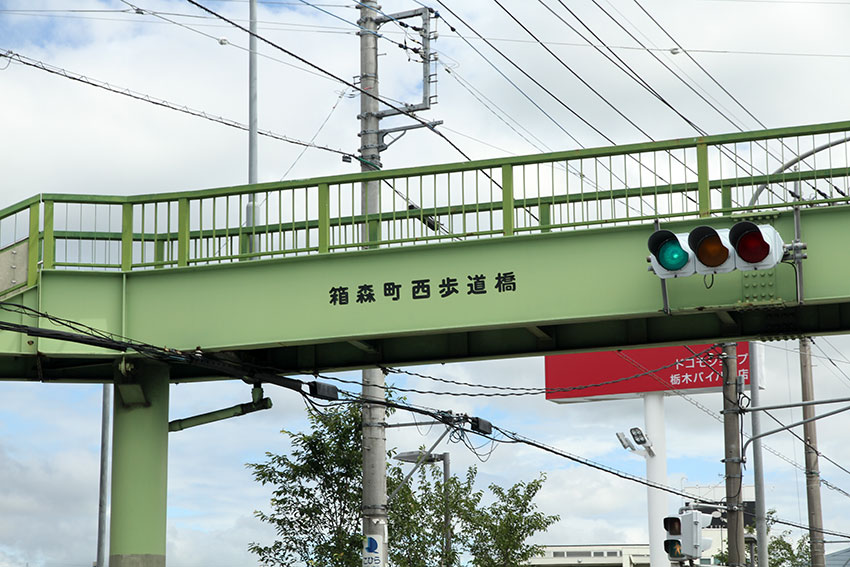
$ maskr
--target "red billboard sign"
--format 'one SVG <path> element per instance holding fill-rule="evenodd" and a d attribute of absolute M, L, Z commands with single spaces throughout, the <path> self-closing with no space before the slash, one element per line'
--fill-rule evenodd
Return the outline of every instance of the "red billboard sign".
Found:
<path fill-rule="evenodd" d="M 693 393 L 705 391 L 709 389 L 719 390 L 722 386 L 722 363 L 720 356 L 722 349 L 708 344 L 566 354 L 545 357 L 545 381 L 547 390 L 546 399 L 558 402 L 581 401 L 585 399 L 614 399 L 630 397 L 649 392 L 684 390 Z M 742 342 L 737 345 L 738 372 L 749 385 L 750 351 L 748 342 Z"/>

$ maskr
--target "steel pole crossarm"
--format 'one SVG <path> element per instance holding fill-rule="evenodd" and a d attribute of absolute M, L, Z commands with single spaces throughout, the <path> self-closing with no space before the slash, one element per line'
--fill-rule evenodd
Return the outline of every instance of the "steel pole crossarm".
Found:
<path fill-rule="evenodd" d="M 375 21 L 379 25 L 397 20 L 405 19 L 418 16 L 425 17 L 429 16 L 433 9 L 424 6 L 423 8 L 408 10 L 389 15 L 379 15 L 375 17 Z"/>
<path fill-rule="evenodd" d="M 169 432 L 181 431 L 185 429 L 218 421 L 244 415 L 258 411 L 272 408 L 272 400 L 269 398 L 263 398 L 259 400 L 241 404 L 215 411 L 169 422 Z"/>
<path fill-rule="evenodd" d="M 792 403 L 758 407 L 742 408 L 742 412 L 766 411 L 771 410 L 810 406 L 822 404 L 839 403 L 843 403 L 850 402 L 850 397 L 845 398 L 840 398 L 821 400 L 817 400 L 805 402 L 796 402 Z"/>
<path fill-rule="evenodd" d="M 425 122 L 378 130 L 377 132 L 379 139 L 379 150 L 384 151 L 391 145 L 402 137 L 407 131 L 424 127 L 431 129 L 439 125 L 443 124 L 443 120 L 438 120 L 425 123 Z M 385 135 L 399 133 L 401 134 L 387 143 L 384 142 Z M 410 108 L 411 111 L 420 109 L 413 108 L 413 104 Z"/>
<path fill-rule="evenodd" d="M 742 450 L 742 454 L 745 455 L 747 446 L 753 441 L 776 433 L 788 430 L 794 427 L 818 420 L 823 418 L 828 417 L 850 410 L 850 405 L 836 410 L 835 410 L 807 419 L 802 420 L 761 434 L 757 436 L 750 437 L 745 443 Z"/>
<path fill-rule="evenodd" d="M 425 422 L 409 422 L 394 424 L 388 424 L 384 427 L 389 428 L 407 427 L 414 426 L 433 425 L 444 424 L 444 422 L 438 421 L 429 421 Z"/>

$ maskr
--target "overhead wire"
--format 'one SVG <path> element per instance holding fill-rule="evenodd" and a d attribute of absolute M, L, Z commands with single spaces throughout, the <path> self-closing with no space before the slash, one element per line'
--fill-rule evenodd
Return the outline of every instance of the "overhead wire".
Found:
<path fill-rule="evenodd" d="M 236 129 L 248 131 L 248 126 L 234 120 L 214 115 L 182 105 L 177 104 L 142 93 L 125 88 L 119 87 L 31 58 L 10 50 L 1 50 L 0 58 L 6 58 L 13 62 L 34 68 L 81 83 L 144 102 L 200 118 Z M 267 130 L 258 130 L 259 135 L 296 145 L 314 148 L 344 156 L 348 156 L 359 160 L 360 158 L 353 153 L 321 145 L 313 144 Z"/>
<path fill-rule="evenodd" d="M 706 76 L 740 107 L 763 129 L 767 126 L 762 122 L 748 109 L 705 68 L 691 55 L 684 48 L 657 19 L 652 16 L 638 0 L 632 0 L 640 9 L 679 49 L 687 54 L 689 58 Z M 726 114 L 701 95 L 681 77 L 653 53 L 647 51 L 660 63 L 683 83 L 687 86 L 714 110 L 730 123 L 734 127 L 740 131 L 744 131 L 743 127 L 739 125 Z M 598 0 L 592 0 L 599 8 L 642 47 L 647 47 L 628 31 L 625 27 L 599 5 Z M 785 161 L 773 151 L 767 142 L 763 142 L 761 145 L 769 155 L 781 162 Z M 821 191 L 810 181 L 805 181 L 808 186 L 825 198 L 829 197 Z M 780 140 L 782 146 L 796 156 L 797 154 L 784 140 Z M 743 163 L 760 173 L 764 173 L 759 169 L 750 162 L 743 159 Z M 778 197 L 778 195 L 770 188 L 771 193 Z M 617 11 L 616 7 L 612 5 L 612 9 Z M 726 153 L 722 146 L 720 151 Z M 558 0 L 562 5 L 564 0 Z"/>
<path fill-rule="evenodd" d="M 665 381 L 654 372 L 647 373 L 668 391 L 670 391 L 696 407 L 720 423 L 724 423 L 724 419 L 722 415 L 718 414 L 702 404 L 687 394 L 684 390 L 677 388 Z M 798 470 L 804 471 L 805 467 L 792 458 L 788 457 L 772 447 L 762 442 L 762 448 L 773 454 Z M 842 494 L 850 498 L 850 493 L 826 480 L 821 477 L 820 482 L 826 487 Z M 617 351 L 621 356 L 632 364 L 638 369 L 645 370 L 645 367 L 628 355 L 625 351 Z M 710 371 L 719 374 L 715 369 L 711 367 L 710 361 L 706 362 L 701 353 L 697 358 L 703 362 Z M 743 437 L 751 438 L 751 436 L 742 430 L 741 433 Z"/>
<path fill-rule="evenodd" d="M 493 50 L 551 98 L 576 118 L 609 143 L 614 144 L 614 141 L 593 124 L 564 101 L 539 81 L 487 39 L 449 7 L 441 0 L 434 0 L 441 6 L 471 31 L 481 39 Z M 570 136 L 574 141 L 578 142 L 571 134 Z"/>
<path fill-rule="evenodd" d="M 486 38 L 462 18 L 449 8 L 440 0 L 435 1 L 483 41 L 493 50 L 514 67 L 522 74 L 562 106 L 610 143 L 614 144 L 613 140 L 569 106 L 503 52 L 496 47 Z M 539 110 L 563 132 L 581 148 L 586 147 L 575 136 L 565 129 L 563 125 L 548 113 L 497 66 L 462 35 L 458 32 L 456 27 L 446 21 L 448 28 L 460 37 L 471 48 L 478 54 L 501 76 L 516 89 L 533 105 Z M 600 161 L 602 168 L 610 173 L 612 177 L 622 184 L 626 184 L 608 165 Z M 664 182 L 663 178 L 634 156 L 629 156 L 632 160 L 637 162 L 639 167 L 647 169 Z M 568 163 L 568 168 L 581 179 L 585 179 L 584 175 Z M 445 21 L 445 17 L 435 11 L 435 16 Z M 637 211 L 627 200 L 626 205 L 631 209 Z M 690 195 L 685 196 L 690 200 L 696 202 Z M 416 0 L 422 6 L 427 6 L 420 1 Z M 641 202 L 647 197 L 641 196 Z M 599 189 L 594 181 L 593 186 Z"/>
<path fill-rule="evenodd" d="M 545 451 L 620 478 L 688 498 L 693 501 L 713 504 L 722 507 L 722 502 L 708 500 L 681 490 L 645 479 L 567 452 L 495 425 L 492 429 L 503 435 L 506 439 L 500 439 L 477 431 L 464 429 L 462 422 L 469 420 L 469 416 L 386 400 L 376 400 L 368 399 L 369 403 L 428 416 L 461 432 L 459 439 L 464 440 L 464 433 L 474 433 L 498 443 L 522 443 Z M 78 332 L 80 336 L 110 340 L 139 352 L 147 351 L 151 355 L 158 355 L 170 362 L 181 362 L 201 356 L 197 351 L 189 354 L 181 351 L 159 347 L 135 341 L 70 320 L 54 316 L 23 305 L 0 301 L 0 309 L 27 316 L 43 318 Z M 319 411 L 318 407 L 330 407 L 350 402 L 363 403 L 365 399 L 352 392 L 342 392 L 345 399 L 322 406 L 302 390 L 298 390 L 307 402 Z M 22 332 L 36 330 L 50 333 L 47 329 L 35 328 L 0 321 L 0 328 Z M 846 534 L 832 530 L 821 530 L 826 534 L 838 537 L 850 537 Z M 777 523 L 805 529 L 804 525 L 779 519 Z M 476 455 L 484 445 L 477 447 L 463 441 Z M 54 334 L 55 339 L 63 340 L 69 339 Z M 296 379 L 286 379 L 296 383 L 305 384 Z M 244 368 L 244 373 L 249 375 L 250 369 Z M 235 367 L 239 368 L 239 363 L 232 363 Z M 493 447 L 486 456 L 492 455 Z M 217 361 L 223 368 L 225 363 Z"/>
<path fill-rule="evenodd" d="M 346 80 L 299 55 L 258 34 L 252 32 L 243 26 L 203 5 L 195 0 L 185 0 L 190 4 L 228 23 L 234 27 L 252 36 L 273 48 L 312 68 L 357 91 L 363 96 L 367 96 L 412 119 L 421 124 L 426 128 L 440 137 L 467 160 L 472 160 L 466 153 L 433 125 L 409 111 L 390 102 L 384 97 L 377 96 L 350 81 Z"/>

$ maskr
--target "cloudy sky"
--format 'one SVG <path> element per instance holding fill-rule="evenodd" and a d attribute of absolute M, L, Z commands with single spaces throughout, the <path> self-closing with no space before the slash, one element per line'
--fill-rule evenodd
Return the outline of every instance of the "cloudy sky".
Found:
<path fill-rule="evenodd" d="M 850 39 L 845 32 L 850 2 L 759 0 L 575 0 L 570 15 L 554 0 L 535 2 L 483 0 L 426 2 L 438 10 L 437 104 L 421 117 L 444 122 L 442 132 L 474 159 L 521 154 L 693 136 L 696 132 L 542 6 L 547 4 L 589 39 L 585 25 L 682 113 L 710 134 L 847 120 L 845 85 L 850 57 Z M 134 194 L 233 186 L 247 182 L 247 135 L 239 130 L 122 96 L 6 59 L 0 59 L 0 209 L 40 192 Z M 247 123 L 247 37 L 181 1 L 7 0 L 0 2 L 0 49 L 102 82 L 242 123 Z M 87 566 L 95 559 L 101 386 L 0 383 L 0 567 Z M 252 517 L 255 509 L 267 509 L 269 491 L 254 482 L 244 465 L 288 448 L 280 429 L 301 430 L 306 424 L 303 401 L 287 392 L 268 391 L 276 406 L 268 411 L 171 435 L 169 461 L 168 564 L 172 567 L 236 567 L 256 564 L 246 550 L 250 541 L 269 542 L 274 534 Z M 483 463 L 461 444 L 445 444 L 457 472 L 477 463 L 482 488 L 491 482 L 509 484 L 548 473 L 540 507 L 562 520 L 536 540 L 548 544 L 646 542 L 646 496 L 643 487 L 527 447 L 501 446 Z M 557 406 L 538 397 L 506 401 L 411 395 L 413 403 L 482 416 L 503 427 L 623 471 L 644 475 L 644 461 L 620 448 L 614 433 L 644 423 L 640 399 Z M 310 69 L 269 45 L 261 44 L 259 68 L 259 128 L 347 152 L 356 151 L 359 101 L 349 88 Z M 356 3 L 329 2 L 318 5 L 296 2 L 260 2 L 259 31 L 265 38 L 350 81 L 359 69 Z M 722 483 L 722 425 L 711 416 L 722 408 L 719 394 L 701 394 L 690 401 L 672 395 L 666 404 L 669 485 L 676 487 Z M 805 478 L 799 468 L 804 452 L 789 434 L 778 434 L 766 443 L 782 456 L 766 453 L 768 505 L 784 519 L 806 523 Z M 259 181 L 302 178 L 357 170 L 336 154 L 260 138 Z M 421 367 L 416 372 L 482 384 L 543 386 L 542 358 Z M 401 28 L 387 24 L 380 45 L 381 94 L 395 101 L 418 102 L 421 67 L 394 44 L 407 41 Z M 815 391 L 818 398 L 847 397 L 850 386 L 847 337 L 815 339 Z M 240 383 L 172 386 L 172 419 L 249 401 L 250 389 Z M 767 343 L 765 404 L 800 399 L 799 365 L 794 341 Z M 439 137 L 417 130 L 400 139 L 382 157 L 386 168 L 459 161 L 463 158 Z M 839 465 L 850 465 L 850 449 L 844 440 L 850 417 L 836 416 L 818 424 L 822 454 Z M 850 533 L 847 495 L 824 487 L 824 525 Z M 393 429 L 387 445 L 407 450 L 432 443 L 441 431 L 425 427 Z M 207 6 L 243 23 L 249 14 L 247 1 L 206 1 Z M 835 486 L 850 492 L 850 474 L 824 459 L 821 475 Z M 417 7 L 418 1 L 386 0 L 381 7 L 390 14 Z M 397 386 L 434 388 L 430 380 L 391 376 Z M 536 43 L 506 12 L 516 17 L 562 59 L 562 64 Z M 565 68 L 565 63 L 607 99 L 603 102 Z M 785 423 L 800 418 L 797 410 L 775 413 Z M 548 95 L 516 69 L 522 68 L 556 96 Z M 516 67 L 476 36 L 476 31 L 504 53 Z M 601 135 L 577 119 L 567 107 L 584 117 Z M 681 503 L 671 496 L 671 511 Z"/>

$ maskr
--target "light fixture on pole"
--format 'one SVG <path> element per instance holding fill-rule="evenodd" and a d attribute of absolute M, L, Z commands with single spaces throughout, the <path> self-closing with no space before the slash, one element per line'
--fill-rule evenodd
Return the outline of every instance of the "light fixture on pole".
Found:
<path fill-rule="evenodd" d="M 652 444 L 647 435 L 638 427 L 632 427 L 629 431 L 633 440 L 642 449 L 637 449 L 630 439 L 623 432 L 617 432 L 616 435 L 623 448 L 641 455 L 645 457 L 655 457 L 655 452 L 653 449 Z"/>
<path fill-rule="evenodd" d="M 418 451 L 402 452 L 394 456 L 395 459 L 404 462 L 415 463 L 417 467 L 424 463 L 433 464 L 442 460 L 443 466 L 443 487 L 445 503 L 445 537 L 444 542 L 443 565 L 447 561 L 451 550 L 451 538 L 452 534 L 451 525 L 451 518 L 449 506 L 449 501 L 448 484 L 451 476 L 450 471 L 450 453 L 435 454 L 420 450 Z"/>

